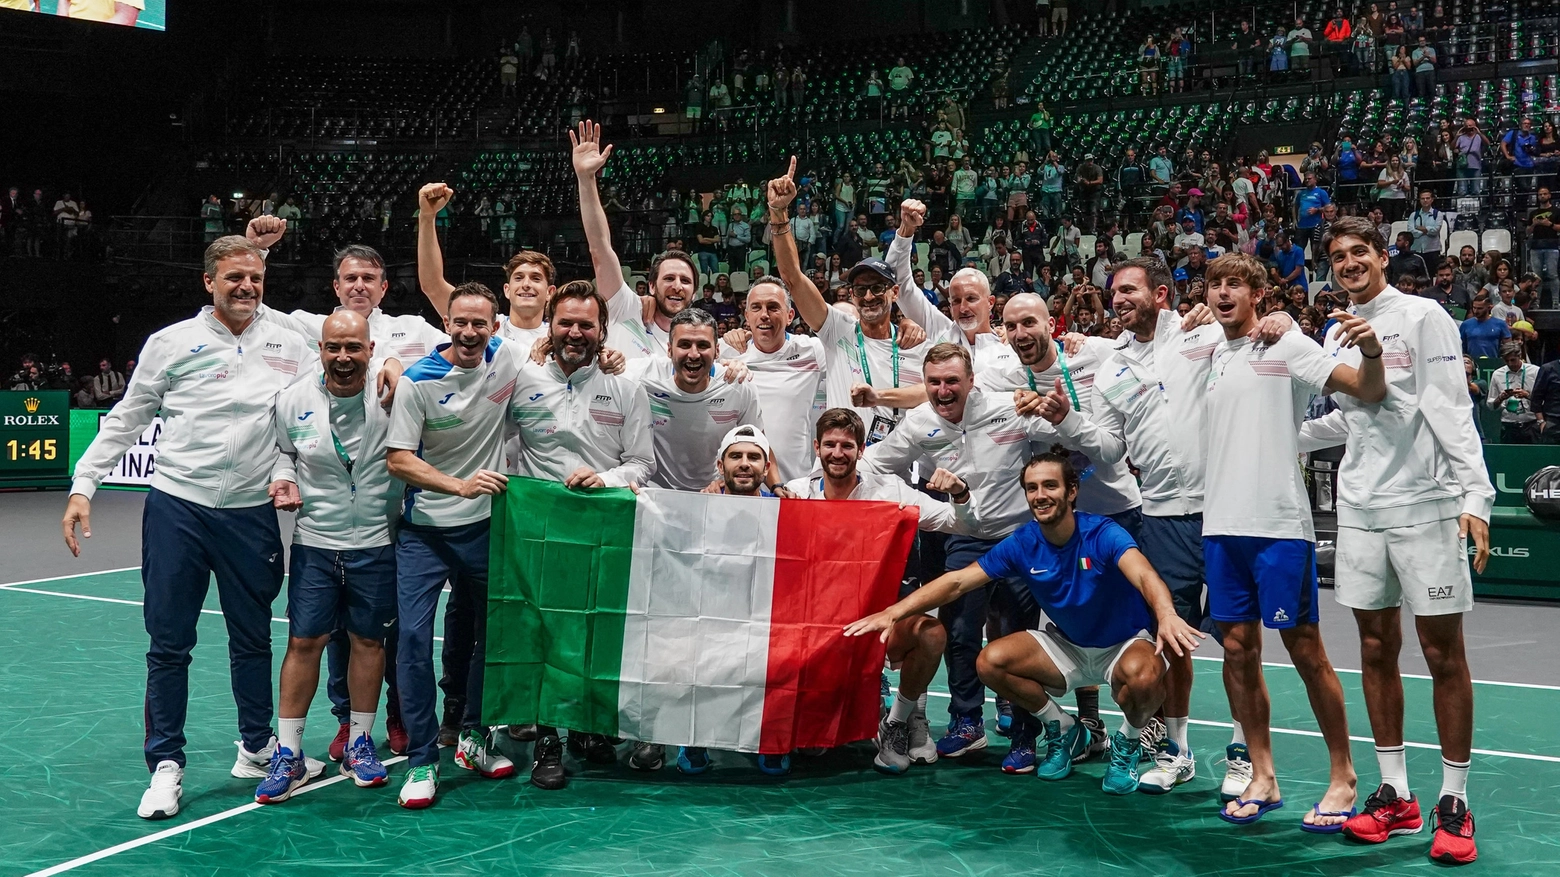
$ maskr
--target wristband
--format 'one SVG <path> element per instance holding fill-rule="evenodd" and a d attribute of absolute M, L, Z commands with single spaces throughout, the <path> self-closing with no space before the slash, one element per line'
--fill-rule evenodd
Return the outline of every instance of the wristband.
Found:
<path fill-rule="evenodd" d="M 1374 356 L 1366 354 L 1362 351 L 1361 352 L 1362 357 L 1366 359 L 1379 359 L 1383 353 L 1379 352 Z"/>
<path fill-rule="evenodd" d="M 788 222 L 784 223 L 775 223 L 771 222 L 770 227 L 772 235 L 779 234 L 789 234 L 792 230 Z"/>

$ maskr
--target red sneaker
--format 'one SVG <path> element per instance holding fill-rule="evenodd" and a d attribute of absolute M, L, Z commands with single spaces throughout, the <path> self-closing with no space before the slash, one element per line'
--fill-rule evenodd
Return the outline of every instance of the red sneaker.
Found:
<path fill-rule="evenodd" d="M 339 762 L 344 758 L 345 749 L 349 742 L 350 723 L 340 723 L 337 735 L 330 744 L 328 754 L 331 761 Z"/>
<path fill-rule="evenodd" d="M 1473 862 L 1478 856 L 1474 838 L 1474 820 L 1464 801 L 1452 795 L 1443 795 L 1436 809 L 1437 825 L 1430 853 L 1430 859 L 1446 864 L 1465 864 Z"/>
<path fill-rule="evenodd" d="M 409 745 L 409 740 L 407 732 L 398 713 L 387 714 L 386 723 L 386 729 L 388 746 L 394 755 L 404 755 Z"/>
<path fill-rule="evenodd" d="M 1383 842 L 1392 836 L 1419 833 L 1424 826 L 1416 796 L 1404 801 L 1390 785 L 1383 784 L 1368 797 L 1364 809 L 1357 815 L 1343 823 L 1341 831 L 1346 837 L 1357 842 L 1374 844 Z"/>

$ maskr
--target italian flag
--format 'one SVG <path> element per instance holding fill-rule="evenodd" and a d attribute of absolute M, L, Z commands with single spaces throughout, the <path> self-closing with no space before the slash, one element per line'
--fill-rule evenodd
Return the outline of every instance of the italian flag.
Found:
<path fill-rule="evenodd" d="M 883 502 L 834 502 L 729 496 L 650 489 L 567 490 L 561 483 L 513 477 L 493 508 L 483 713 L 490 723 L 537 723 L 649 742 L 771 754 L 809 747 L 831 747 L 875 736 L 879 717 L 879 683 L 885 646 L 875 637 L 844 638 L 843 625 L 894 603 L 917 524 L 917 510 Z"/>

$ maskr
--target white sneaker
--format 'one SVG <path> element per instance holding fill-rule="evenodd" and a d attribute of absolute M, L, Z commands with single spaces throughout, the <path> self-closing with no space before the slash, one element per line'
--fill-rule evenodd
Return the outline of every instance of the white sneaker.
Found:
<path fill-rule="evenodd" d="M 1169 739 L 1160 740 L 1154 760 L 1154 766 L 1141 774 L 1139 781 L 1139 791 L 1151 794 L 1163 794 L 1169 792 L 1176 786 L 1192 780 L 1195 776 L 1195 759 L 1188 753 L 1180 752 L 1174 741 Z"/>
<path fill-rule="evenodd" d="M 1246 745 L 1233 743 L 1227 746 L 1225 761 L 1227 765 L 1226 773 L 1221 786 L 1221 800 L 1227 802 L 1242 797 L 1253 778 L 1253 768 Z"/>
<path fill-rule="evenodd" d="M 456 764 L 463 768 L 474 771 L 486 778 L 494 779 L 511 777 L 515 772 L 515 764 L 492 745 L 486 735 L 479 730 L 469 729 L 461 733 L 455 758 Z"/>
<path fill-rule="evenodd" d="M 918 700 L 909 722 L 909 734 L 908 753 L 912 764 L 930 764 L 936 762 L 939 756 L 936 746 L 936 741 L 930 736 L 929 721 L 926 712 L 926 701 L 924 693 Z"/>
<path fill-rule="evenodd" d="M 247 750 L 241 740 L 235 741 L 238 751 L 234 766 L 230 772 L 233 777 L 251 779 L 265 779 L 269 774 L 269 766 L 277 746 L 277 737 L 273 735 L 266 746 L 258 752 L 251 752 Z M 309 781 L 315 779 L 322 775 L 325 765 L 321 761 L 305 756 L 304 760 Z"/>
<path fill-rule="evenodd" d="M 162 819 L 174 816 L 179 812 L 182 793 L 182 783 L 183 769 L 176 763 L 170 760 L 162 760 L 152 775 L 149 788 L 143 793 L 138 810 L 138 816 L 144 819 Z"/>
<path fill-rule="evenodd" d="M 406 775 L 398 797 L 398 802 L 404 809 L 422 809 L 431 806 L 435 799 L 438 785 L 438 765 L 425 765 L 411 768 Z"/>

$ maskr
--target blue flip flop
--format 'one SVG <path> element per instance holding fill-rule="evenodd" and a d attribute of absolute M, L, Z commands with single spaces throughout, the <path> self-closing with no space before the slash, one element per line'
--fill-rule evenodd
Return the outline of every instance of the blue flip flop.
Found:
<path fill-rule="evenodd" d="M 1256 822 L 1271 810 L 1282 808 L 1284 804 L 1282 799 L 1270 802 L 1260 799 L 1247 800 L 1238 797 L 1235 801 L 1238 809 L 1247 805 L 1255 805 L 1259 808 L 1257 812 L 1251 815 L 1242 817 L 1232 816 L 1227 810 L 1227 804 L 1220 806 L 1219 817 L 1227 822 L 1238 825 L 1248 825 Z"/>
<path fill-rule="evenodd" d="M 1302 821 L 1300 825 L 1302 831 L 1321 834 L 1334 834 L 1342 832 L 1343 823 L 1324 825 L 1308 824 Z M 1312 811 L 1315 817 L 1338 817 L 1351 818 L 1357 814 L 1357 809 L 1352 807 L 1346 811 L 1319 811 L 1319 801 L 1313 805 Z"/>

